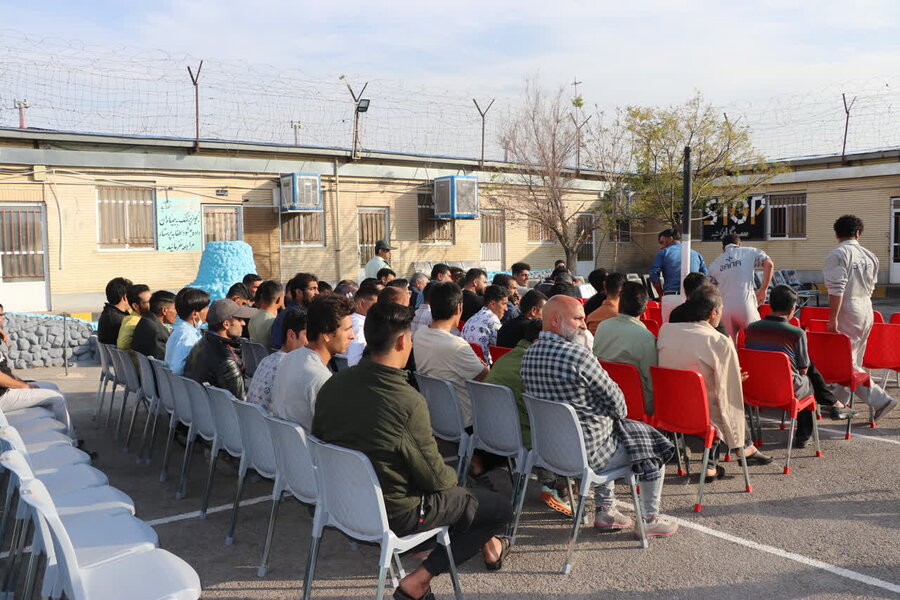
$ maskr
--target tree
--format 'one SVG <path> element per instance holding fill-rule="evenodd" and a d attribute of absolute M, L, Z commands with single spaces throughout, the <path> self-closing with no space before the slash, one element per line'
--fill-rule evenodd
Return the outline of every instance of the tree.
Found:
<path fill-rule="evenodd" d="M 568 265 L 574 265 L 580 248 L 590 240 L 597 225 L 578 227 L 578 213 L 596 212 L 596 202 L 582 202 L 577 205 L 566 199 L 571 197 L 576 173 L 573 167 L 578 138 L 575 125 L 570 113 L 571 100 L 565 98 L 563 87 L 551 95 L 540 88 L 536 81 L 526 80 L 523 106 L 510 115 L 502 125 L 500 137 L 508 153 L 508 160 L 511 164 L 508 174 L 495 176 L 495 182 L 507 184 L 491 188 L 488 193 L 495 206 L 518 219 L 528 221 L 549 232 L 562 248 Z"/>
<path fill-rule="evenodd" d="M 633 162 L 634 173 L 628 182 L 637 194 L 638 211 L 680 229 L 682 198 L 682 168 L 684 147 L 690 146 L 692 150 L 694 209 L 702 209 L 707 201 L 715 197 L 723 207 L 743 202 L 749 192 L 767 182 L 781 170 L 778 166 L 768 164 L 753 147 L 747 126 L 732 121 L 697 94 L 683 105 L 660 108 L 630 106 L 625 111 L 625 125 L 632 138 Z"/>

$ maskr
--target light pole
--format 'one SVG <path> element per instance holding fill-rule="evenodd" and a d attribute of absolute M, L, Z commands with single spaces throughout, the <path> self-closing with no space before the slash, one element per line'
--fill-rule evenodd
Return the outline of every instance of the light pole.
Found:
<path fill-rule="evenodd" d="M 30 107 L 27 99 L 22 101 L 14 100 L 14 108 L 18 109 L 19 115 L 19 129 L 26 129 L 25 118 L 25 110 Z"/>
<path fill-rule="evenodd" d="M 298 121 L 291 121 L 291 126 L 294 131 L 294 146 L 299 146 L 299 132 L 302 127 L 302 122 Z"/>
<path fill-rule="evenodd" d="M 351 154 L 351 160 L 355 160 L 359 158 L 358 153 L 359 131 L 359 117 L 361 113 L 367 112 L 371 100 L 361 97 L 368 85 L 368 81 L 357 95 L 348 82 L 347 86 L 355 103 L 354 112 L 353 135 Z"/>

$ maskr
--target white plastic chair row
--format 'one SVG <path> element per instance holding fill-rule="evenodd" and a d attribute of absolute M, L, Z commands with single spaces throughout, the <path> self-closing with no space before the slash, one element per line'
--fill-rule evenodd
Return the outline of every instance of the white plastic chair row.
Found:
<path fill-rule="evenodd" d="M 428 406 L 433 434 L 442 440 L 458 443 L 457 456 L 457 473 L 460 483 L 464 482 L 466 463 L 466 458 L 469 454 L 470 437 L 466 430 L 459 401 L 452 383 L 448 381 L 416 372 L 415 376 L 421 393 L 424 397 Z"/>

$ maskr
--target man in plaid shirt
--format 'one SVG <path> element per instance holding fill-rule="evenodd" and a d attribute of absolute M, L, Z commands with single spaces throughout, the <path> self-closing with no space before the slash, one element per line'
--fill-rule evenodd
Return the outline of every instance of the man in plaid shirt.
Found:
<path fill-rule="evenodd" d="M 641 504 L 646 522 L 645 528 L 648 536 L 670 536 L 679 527 L 672 519 L 658 515 L 663 479 L 664 462 L 672 455 L 672 444 L 657 431 L 645 424 L 626 419 L 627 411 L 622 392 L 601 367 L 591 351 L 579 344 L 573 343 L 578 331 L 586 328 L 583 306 L 577 299 L 558 294 L 549 300 L 543 311 L 543 328 L 538 341 L 530 346 L 523 358 L 521 373 L 526 393 L 539 398 L 569 403 L 575 410 L 582 429 L 589 465 L 596 471 L 607 470 L 630 464 L 641 477 Z M 616 508 L 614 483 L 596 487 L 595 494 L 595 528 L 606 531 L 620 530 L 634 523 Z"/>

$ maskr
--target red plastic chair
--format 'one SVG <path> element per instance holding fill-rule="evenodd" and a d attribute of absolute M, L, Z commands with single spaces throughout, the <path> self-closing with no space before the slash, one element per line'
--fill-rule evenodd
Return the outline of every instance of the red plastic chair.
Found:
<path fill-rule="evenodd" d="M 795 316 L 796 317 L 792 317 L 789 321 L 789 323 L 797 327 L 801 327 L 801 324 L 799 319 Z"/>
<path fill-rule="evenodd" d="M 461 333 L 465 325 L 466 321 L 465 321 L 461 319 L 459 320 L 457 328 Z"/>
<path fill-rule="evenodd" d="M 482 362 L 486 363 L 484 353 L 482 347 L 478 344 L 469 342 L 470 345 L 475 353 Z"/>
<path fill-rule="evenodd" d="M 846 335 L 840 333 L 826 332 L 807 332 L 808 346 L 810 359 L 827 383 L 835 383 L 849 388 L 851 392 L 849 404 L 852 408 L 853 400 L 853 395 L 859 387 L 867 387 L 871 393 L 871 378 L 866 372 L 854 370 L 850 340 Z M 848 419 L 845 439 L 851 439 L 851 419 Z M 872 413 L 870 405 L 870 425 L 872 422 Z"/>
<path fill-rule="evenodd" d="M 649 304 L 645 311 L 640 318 L 644 319 L 653 320 L 659 323 L 663 323 L 662 315 L 662 311 L 660 307 L 650 307 Z"/>
<path fill-rule="evenodd" d="M 634 365 L 600 360 L 599 363 L 609 376 L 619 387 L 625 398 L 628 418 L 637 421 L 642 421 L 654 426 L 653 417 L 645 412 L 643 388 L 639 371 Z"/>
<path fill-rule="evenodd" d="M 661 308 L 660 302 L 652 300 L 649 300 L 647 304 L 648 309 L 649 308 Z"/>
<path fill-rule="evenodd" d="M 885 322 L 883 314 L 879 311 L 875 310 L 873 310 L 874 323 L 877 324 L 884 324 Z"/>
<path fill-rule="evenodd" d="M 891 324 L 900 324 L 900 312 L 896 312 L 891 315 L 889 322 Z"/>
<path fill-rule="evenodd" d="M 806 322 L 806 330 L 809 332 L 827 332 L 828 320 L 816 319 L 811 319 Z"/>
<path fill-rule="evenodd" d="M 500 358 L 511 350 L 511 348 L 504 347 L 493 345 L 489 345 L 489 353 L 491 357 L 492 363 L 496 362 Z"/>
<path fill-rule="evenodd" d="M 761 319 L 768 315 L 772 313 L 771 305 L 767 304 L 763 304 L 758 306 L 758 311 Z"/>
<path fill-rule="evenodd" d="M 807 330 L 807 322 L 812 319 L 820 319 L 828 320 L 829 316 L 829 307 L 813 307 L 805 306 L 800 309 L 799 319 L 803 328 Z"/>
<path fill-rule="evenodd" d="M 900 324 L 875 323 L 869 335 L 863 360 L 863 367 L 869 369 L 885 369 L 881 384 L 883 388 L 886 384 L 891 371 L 900 373 Z M 875 423 L 870 421 L 870 426 L 874 427 Z"/>
<path fill-rule="evenodd" d="M 758 407 L 767 407 L 779 409 L 788 413 L 791 417 L 787 445 L 787 460 L 782 473 L 789 475 L 791 455 L 797 416 L 801 410 L 810 410 L 816 412 L 817 408 L 814 396 L 810 395 L 804 398 L 797 398 L 794 391 L 792 371 L 788 356 L 784 352 L 741 349 L 739 353 L 739 359 L 742 370 L 750 374 L 742 385 L 743 389 L 744 403 L 757 409 L 757 445 L 761 445 L 761 429 L 758 418 Z M 813 432 L 815 443 L 815 457 L 821 457 L 817 419 L 813 418 Z"/>
<path fill-rule="evenodd" d="M 645 326 L 654 336 L 658 338 L 659 333 L 660 329 L 660 322 L 653 319 L 642 318 L 640 320 Z"/>
<path fill-rule="evenodd" d="M 701 512 L 706 470 L 713 445 L 718 439 L 716 429 L 710 421 L 704 378 L 697 371 L 659 367 L 651 367 L 651 374 L 654 390 L 665 391 L 658 394 L 654 393 L 654 419 L 656 428 L 676 433 L 698 436 L 703 439 L 704 449 L 697 501 L 694 506 L 694 512 Z M 752 492 L 746 460 L 743 460 L 744 469 L 745 491 Z M 738 451 L 743 455 L 743 448 Z"/>
<path fill-rule="evenodd" d="M 578 298 L 582 305 L 585 305 L 587 301 L 587 298 Z"/>

